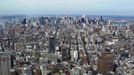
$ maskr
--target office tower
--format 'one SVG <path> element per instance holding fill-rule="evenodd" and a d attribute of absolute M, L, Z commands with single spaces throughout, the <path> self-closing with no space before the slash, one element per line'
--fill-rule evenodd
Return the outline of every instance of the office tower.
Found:
<path fill-rule="evenodd" d="M 81 21 L 82 23 L 86 23 L 86 19 L 83 17 L 82 16 Z"/>
<path fill-rule="evenodd" d="M 62 56 L 62 60 L 65 61 L 70 60 L 71 59 L 71 55 L 69 50 L 69 46 L 65 45 L 64 44 L 61 48 Z"/>
<path fill-rule="evenodd" d="M 40 17 L 39 22 L 40 25 L 45 25 L 45 19 L 42 15 L 42 17 Z"/>
<path fill-rule="evenodd" d="M 83 66 L 85 64 L 86 66 L 89 62 L 88 61 L 87 55 L 83 52 L 81 51 L 80 55 L 81 63 Z"/>
<path fill-rule="evenodd" d="M 0 75 L 10 75 L 11 62 L 10 57 L 10 53 L 2 52 L 0 52 Z"/>
<path fill-rule="evenodd" d="M 104 21 L 102 15 L 99 20 L 100 21 Z"/>
<path fill-rule="evenodd" d="M 109 72 L 109 71 L 113 71 L 113 63 L 114 57 L 112 53 L 108 52 L 102 52 L 102 53 L 98 60 L 97 65 L 97 69 L 99 73 L 105 74 Z"/>
<path fill-rule="evenodd" d="M 49 51 L 50 53 L 54 53 L 55 52 L 55 48 L 54 44 L 55 44 L 54 40 L 56 40 L 52 37 L 50 37 L 49 42 Z"/>
<path fill-rule="evenodd" d="M 129 24 L 129 29 L 134 32 L 134 24 L 130 25 Z"/>
<path fill-rule="evenodd" d="M 75 62 L 78 60 L 78 52 L 77 51 L 73 51 L 72 49 L 71 54 L 71 60 Z"/>
<path fill-rule="evenodd" d="M 22 24 L 27 24 L 27 19 L 23 19 Z"/>
<path fill-rule="evenodd" d="M 82 15 L 81 19 L 81 23 L 86 23 L 86 19 L 85 15 Z"/>

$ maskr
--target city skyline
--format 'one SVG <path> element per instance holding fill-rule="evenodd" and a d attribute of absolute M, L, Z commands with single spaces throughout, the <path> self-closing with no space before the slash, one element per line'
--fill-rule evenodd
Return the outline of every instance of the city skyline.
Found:
<path fill-rule="evenodd" d="M 0 15 L 4 15 L 21 14 L 27 14 L 25 15 L 34 14 L 57 14 L 57 15 L 61 14 L 65 15 L 69 14 L 67 15 L 74 14 L 79 14 L 96 15 L 115 15 L 124 16 L 122 15 L 129 16 L 134 16 L 134 4 L 133 6 L 134 1 L 132 0 L 56 0 L 58 1 L 52 0 L 0 0 Z"/>

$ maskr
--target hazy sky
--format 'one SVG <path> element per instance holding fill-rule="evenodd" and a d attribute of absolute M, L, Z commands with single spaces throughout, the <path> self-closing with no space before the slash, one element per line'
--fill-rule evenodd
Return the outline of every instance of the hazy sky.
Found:
<path fill-rule="evenodd" d="M 98 15 L 130 15 L 134 16 L 134 0 L 0 0 L 0 15 L 13 14 L 81 14 Z"/>

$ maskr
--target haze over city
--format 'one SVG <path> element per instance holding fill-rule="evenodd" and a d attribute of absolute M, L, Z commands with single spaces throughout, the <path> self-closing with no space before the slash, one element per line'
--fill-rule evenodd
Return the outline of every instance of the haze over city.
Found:
<path fill-rule="evenodd" d="M 134 0 L 0 0 L 0 75 L 134 75 Z"/>
<path fill-rule="evenodd" d="M 132 7 L 134 7 L 133 3 L 134 5 L 134 0 L 0 0 L 0 15 L 4 15 L 21 14 L 28 14 L 26 15 L 33 14 L 80 14 L 97 15 L 119 15 L 123 16 L 121 15 L 130 16 L 134 16 L 134 8 Z"/>

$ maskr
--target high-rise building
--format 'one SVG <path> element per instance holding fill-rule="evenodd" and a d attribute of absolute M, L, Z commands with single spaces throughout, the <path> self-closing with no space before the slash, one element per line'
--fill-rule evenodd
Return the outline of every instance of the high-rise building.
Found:
<path fill-rule="evenodd" d="M 67 61 L 67 60 L 71 59 L 71 55 L 69 50 L 69 46 L 67 45 L 63 45 L 61 48 L 62 55 L 62 59 L 63 61 Z"/>
<path fill-rule="evenodd" d="M 99 73 L 105 74 L 109 72 L 109 71 L 113 71 L 113 63 L 114 57 L 112 53 L 108 52 L 103 52 L 99 58 L 97 64 L 97 69 Z"/>
<path fill-rule="evenodd" d="M 39 20 L 39 24 L 41 25 L 45 25 L 45 18 L 42 16 Z"/>
<path fill-rule="evenodd" d="M 55 44 L 54 39 L 53 37 L 50 37 L 49 42 L 49 51 L 50 53 L 54 53 L 55 51 L 55 49 L 54 42 Z"/>
<path fill-rule="evenodd" d="M 0 75 L 10 75 L 11 61 L 10 57 L 10 53 L 4 52 L 0 52 Z"/>
<path fill-rule="evenodd" d="M 22 24 L 27 24 L 27 19 L 23 19 Z"/>
<path fill-rule="evenodd" d="M 100 21 L 104 21 L 102 15 L 99 20 Z"/>
<path fill-rule="evenodd" d="M 134 24 L 130 25 L 129 24 L 129 29 L 134 32 Z"/>

